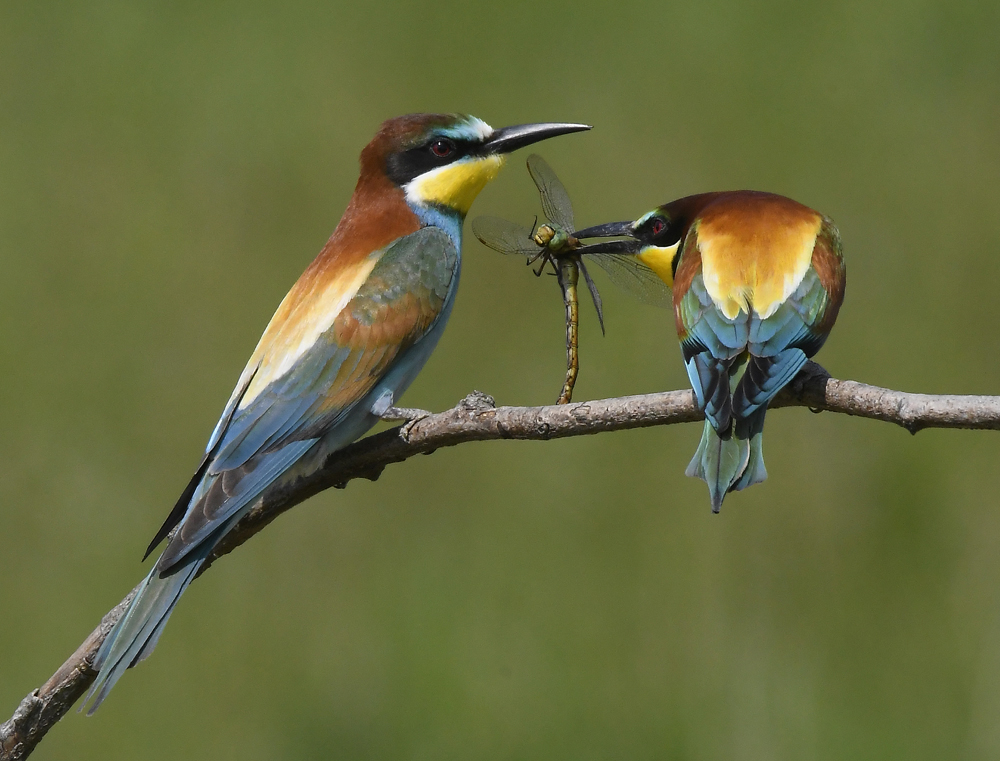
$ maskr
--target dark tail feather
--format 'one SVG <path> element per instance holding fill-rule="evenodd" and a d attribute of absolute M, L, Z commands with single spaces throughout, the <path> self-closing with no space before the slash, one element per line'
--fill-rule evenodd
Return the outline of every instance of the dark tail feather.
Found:
<path fill-rule="evenodd" d="M 720 436 L 712 426 L 710 421 L 706 419 L 700 444 L 685 472 L 688 476 L 700 478 L 708 484 L 713 512 L 718 513 L 726 493 L 732 489 L 734 484 L 746 470 L 750 455 L 750 442 L 734 435 Z"/>
<path fill-rule="evenodd" d="M 696 394 L 707 419 L 711 421 L 716 430 L 729 430 L 733 415 L 733 404 L 732 389 L 737 381 L 732 375 L 740 362 L 740 358 L 719 360 L 706 353 L 694 355 L 691 362 L 697 379 Z"/>
<path fill-rule="evenodd" d="M 745 419 L 737 421 L 735 436 L 749 441 L 749 462 L 742 475 L 731 488 L 732 491 L 738 491 L 766 480 L 767 472 L 764 464 L 762 448 L 762 434 L 767 406 L 762 406 Z"/>
<path fill-rule="evenodd" d="M 211 459 L 206 455 L 168 516 L 148 546 L 142 560 L 146 560 L 156 547 L 184 517 L 194 494 L 202 480 Z"/>
<path fill-rule="evenodd" d="M 199 548 L 190 561 L 165 578 L 160 578 L 155 567 L 146 578 L 127 611 L 104 641 L 95 659 L 94 668 L 99 672 L 83 704 L 94 698 L 86 714 L 93 715 L 126 670 L 145 658 L 152 652 L 177 601 L 194 578 L 214 544 L 207 541 L 204 548 Z"/>

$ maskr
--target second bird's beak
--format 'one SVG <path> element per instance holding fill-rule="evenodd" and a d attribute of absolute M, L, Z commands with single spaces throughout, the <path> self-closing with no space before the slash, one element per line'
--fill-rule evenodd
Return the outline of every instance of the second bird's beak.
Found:
<path fill-rule="evenodd" d="M 614 222 L 583 229 L 572 233 L 573 237 L 581 240 L 589 238 L 628 236 L 626 240 L 609 241 L 583 246 L 575 251 L 580 254 L 597 253 L 638 254 L 642 246 L 641 242 L 633 237 L 634 228 L 631 220 L 620 222 Z"/>
<path fill-rule="evenodd" d="M 490 154 L 505 154 L 540 141 L 561 135 L 593 129 L 590 125 L 571 123 L 537 123 L 506 127 L 494 131 L 492 135 L 482 146 L 483 152 Z"/>

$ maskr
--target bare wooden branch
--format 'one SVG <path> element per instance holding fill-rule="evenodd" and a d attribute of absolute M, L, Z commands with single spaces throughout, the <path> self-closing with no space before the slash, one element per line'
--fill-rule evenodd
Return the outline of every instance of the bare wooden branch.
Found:
<path fill-rule="evenodd" d="M 387 465 L 465 442 L 504 439 L 543 440 L 702 420 L 691 391 L 685 390 L 541 407 L 495 407 L 492 397 L 475 391 L 450 410 L 369 437 L 330 455 L 314 470 L 266 491 L 254 507 L 222 541 L 201 571 L 239 546 L 285 511 L 329 487 L 343 488 L 353 478 L 376 480 Z M 914 433 L 927 427 L 1000 430 L 1000 397 L 988 396 L 913 394 L 830 378 L 820 366 L 810 362 L 770 407 L 801 406 L 894 423 Z M 47 682 L 24 698 L 12 717 L 0 727 L 0 761 L 13 761 L 26 758 L 49 729 L 69 710 L 93 681 L 92 661 L 101 643 L 127 607 L 135 590 L 116 606 Z"/>

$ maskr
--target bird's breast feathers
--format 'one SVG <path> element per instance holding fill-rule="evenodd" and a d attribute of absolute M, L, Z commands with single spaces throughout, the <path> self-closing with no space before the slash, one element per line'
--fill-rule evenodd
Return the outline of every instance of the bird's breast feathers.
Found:
<path fill-rule="evenodd" d="M 810 266 L 817 237 L 823 222 L 821 215 L 802 205 L 783 197 L 760 194 L 740 199 L 738 203 L 721 204 L 717 207 L 710 206 L 702 213 L 693 230 L 700 255 L 704 284 L 712 300 L 727 318 L 735 319 L 741 310 L 748 314 L 753 310 L 764 320 L 772 315 L 785 300 L 794 293 Z"/>

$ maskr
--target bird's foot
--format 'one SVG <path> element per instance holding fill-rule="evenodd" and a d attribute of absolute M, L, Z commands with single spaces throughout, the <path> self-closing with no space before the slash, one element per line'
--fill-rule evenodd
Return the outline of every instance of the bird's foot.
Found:
<path fill-rule="evenodd" d="M 389 406 L 379 416 L 382 420 L 390 422 L 395 421 L 417 422 L 434 414 L 429 411 L 417 408 L 405 408 Z"/>
<path fill-rule="evenodd" d="M 384 421 L 391 422 L 406 421 L 399 432 L 403 440 L 409 440 L 409 436 L 415 424 L 433 414 L 423 409 L 397 407 L 393 405 L 393 394 L 387 390 L 377 398 L 371 409 L 372 413 Z"/>
<path fill-rule="evenodd" d="M 432 412 L 416 408 L 410 408 L 388 407 L 385 412 L 381 417 L 382 420 L 389 421 L 406 421 L 400 429 L 399 435 L 405 441 L 409 442 L 412 431 L 416 424 L 433 414 Z"/>

